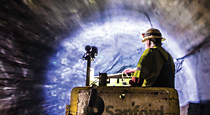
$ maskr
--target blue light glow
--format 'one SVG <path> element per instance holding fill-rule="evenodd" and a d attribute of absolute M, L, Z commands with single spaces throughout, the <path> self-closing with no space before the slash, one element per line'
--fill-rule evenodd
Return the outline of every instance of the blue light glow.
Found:
<path fill-rule="evenodd" d="M 99 72 L 106 72 L 110 74 L 122 72 L 126 68 L 131 67 L 135 67 L 141 54 L 144 50 L 144 46 L 141 42 L 140 33 L 145 31 L 151 27 L 145 16 L 136 12 L 132 12 L 132 16 L 128 11 L 127 14 L 120 15 L 114 16 L 108 18 L 102 22 L 91 22 L 81 25 L 82 28 L 78 29 L 75 33 L 64 40 L 57 49 L 57 53 L 50 59 L 49 64 L 49 70 L 47 73 L 47 84 L 45 90 L 46 100 L 51 102 L 47 102 L 46 108 L 50 114 L 64 114 L 66 104 L 67 106 L 70 102 L 70 92 L 73 87 L 85 86 L 86 66 L 86 60 L 82 59 L 83 54 L 86 53 L 85 48 L 86 45 L 89 45 L 98 47 L 98 55 L 92 63 L 91 67 L 94 68 L 95 75 L 98 75 Z"/>
<path fill-rule="evenodd" d="M 94 18 L 89 22 L 84 23 L 82 22 L 79 23 L 80 28 L 74 31 L 68 38 L 64 39 L 61 43 L 57 48 L 57 53 L 53 55 L 49 61 L 47 76 L 47 82 L 45 87 L 46 103 L 44 107 L 49 114 L 53 115 L 64 114 L 65 110 L 65 105 L 70 105 L 70 92 L 74 87 L 85 86 L 86 66 L 86 60 L 82 59 L 84 53 L 86 53 L 85 48 L 86 45 L 94 46 L 98 47 L 98 55 L 92 63 L 91 67 L 94 68 L 94 74 L 95 76 L 99 74 L 99 72 L 104 73 L 112 74 L 121 72 L 127 68 L 134 68 L 144 50 L 144 45 L 141 41 L 140 34 L 144 32 L 151 27 L 150 23 L 147 16 L 138 12 L 133 11 L 127 12 L 129 11 L 119 10 L 119 12 L 124 12 L 119 14 L 115 12 L 115 15 L 108 15 L 112 13 L 112 11 L 104 13 L 108 16 L 102 20 L 95 20 Z M 181 73 L 177 75 L 180 78 L 176 78 L 176 87 L 178 91 L 180 100 L 181 107 L 191 100 L 192 101 L 197 101 L 197 94 L 196 85 L 193 85 L 194 89 L 191 89 L 192 84 L 196 84 L 192 72 L 189 68 L 189 62 L 183 65 L 186 71 L 185 73 Z M 173 57 L 179 57 L 185 54 L 173 40 L 167 33 L 161 30 L 166 40 L 163 44 L 164 48 L 171 52 Z M 190 76 L 192 79 L 185 80 L 185 76 Z M 186 83 L 181 84 L 182 79 Z M 193 95 L 189 95 L 188 93 L 193 93 Z M 170 43 L 167 46 L 167 42 Z"/>

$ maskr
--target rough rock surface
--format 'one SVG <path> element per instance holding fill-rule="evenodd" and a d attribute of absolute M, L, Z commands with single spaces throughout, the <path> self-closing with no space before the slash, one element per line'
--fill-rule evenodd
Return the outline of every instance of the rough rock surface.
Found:
<path fill-rule="evenodd" d="M 87 45 L 93 45 L 99 47 L 99 54 L 93 62 L 92 66 L 95 70 L 95 76 L 100 72 L 106 72 L 110 74 L 121 72 L 125 69 L 135 67 L 141 54 L 144 50 L 144 46 L 139 39 L 139 34 L 146 31 L 150 27 L 158 28 L 167 40 L 163 43 L 163 47 L 169 51 L 175 59 L 187 55 L 182 65 L 182 69 L 176 74 L 176 88 L 179 94 L 181 109 L 183 115 L 188 113 L 185 108 L 189 108 L 189 114 L 210 114 L 208 109 L 210 97 L 209 89 L 210 75 L 209 71 L 210 67 L 210 51 L 209 47 L 210 37 L 210 5 L 209 0 L 117 0 L 65 0 L 61 1 L 57 0 L 20 0 L 16 1 L 8 0 L 2 0 L 0 3 L 0 92 L 0 114 L 8 115 L 13 114 L 64 114 L 65 105 L 69 103 L 70 90 L 76 86 L 85 86 L 85 74 L 86 62 L 81 58 L 85 52 L 84 47 Z"/>

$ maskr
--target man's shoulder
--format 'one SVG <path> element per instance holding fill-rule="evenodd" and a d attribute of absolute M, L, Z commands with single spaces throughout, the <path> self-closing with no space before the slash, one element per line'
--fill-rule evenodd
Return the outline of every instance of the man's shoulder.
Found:
<path fill-rule="evenodd" d="M 147 55 L 148 54 L 151 52 L 152 52 L 153 49 L 151 48 L 146 49 L 143 53 L 143 55 Z"/>
<path fill-rule="evenodd" d="M 148 53 L 147 54 L 158 50 L 158 48 L 156 47 L 152 47 L 154 48 L 149 48 L 144 51 L 144 53 Z"/>
<path fill-rule="evenodd" d="M 143 53 L 142 56 L 146 56 L 151 55 L 155 52 L 156 49 L 152 48 L 150 48 L 146 49 Z"/>

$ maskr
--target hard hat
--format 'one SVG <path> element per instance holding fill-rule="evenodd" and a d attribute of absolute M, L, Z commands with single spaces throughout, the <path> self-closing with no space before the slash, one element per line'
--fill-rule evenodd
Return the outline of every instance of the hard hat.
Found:
<path fill-rule="evenodd" d="M 158 29 L 150 28 L 152 29 L 147 30 L 145 34 L 144 32 L 142 35 L 143 39 L 142 42 L 144 42 L 149 39 L 154 38 L 161 38 L 161 41 L 164 41 L 166 39 L 162 37 L 162 35 Z"/>

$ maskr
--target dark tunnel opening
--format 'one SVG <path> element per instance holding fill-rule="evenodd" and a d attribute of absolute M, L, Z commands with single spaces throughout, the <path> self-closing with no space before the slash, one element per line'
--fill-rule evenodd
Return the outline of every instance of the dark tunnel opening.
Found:
<path fill-rule="evenodd" d="M 159 28 L 167 39 L 163 46 L 171 52 L 173 57 L 179 59 L 184 62 L 179 66 L 183 68 L 176 74 L 176 88 L 179 94 L 181 110 L 181 115 L 189 114 L 190 115 L 207 115 L 210 113 L 208 109 L 210 104 L 209 83 L 209 50 L 209 34 L 210 30 L 209 21 L 209 4 L 208 0 L 199 0 L 191 1 L 187 0 L 167 1 L 163 0 L 151 1 L 153 0 L 145 1 L 112 1 L 108 0 L 104 1 L 87 0 L 79 1 L 40 1 L 28 0 L 10 1 L 2 0 L 0 3 L 0 89 L 1 94 L 0 103 L 0 114 L 10 115 L 35 114 L 45 115 L 50 114 L 58 115 L 59 114 L 64 114 L 65 110 L 65 105 L 69 104 L 70 98 L 70 92 L 73 87 L 81 86 L 85 86 L 85 74 L 86 62 L 81 58 L 85 51 L 84 47 L 87 45 L 93 45 L 99 47 L 99 54 L 93 62 L 94 73 L 96 76 L 100 72 L 107 72 L 108 74 L 119 73 L 128 68 L 134 68 L 140 56 L 144 50 L 144 46 L 140 41 L 139 34 L 151 27 Z"/>

